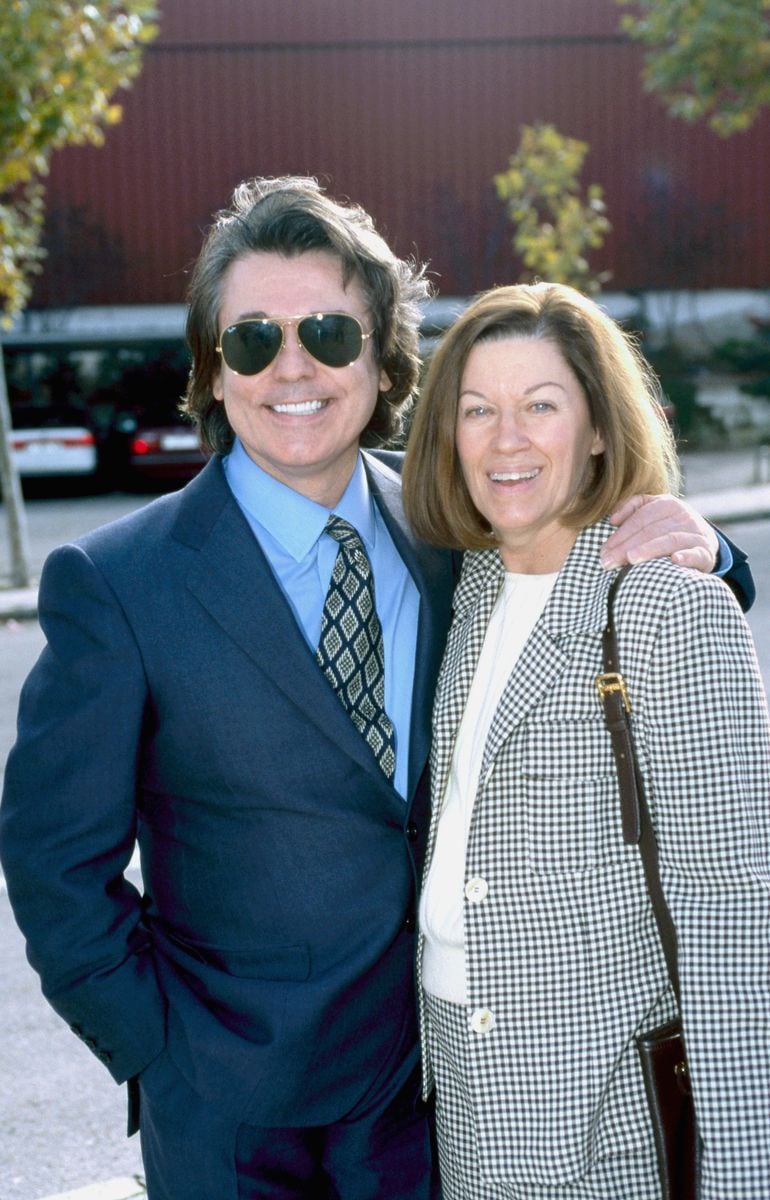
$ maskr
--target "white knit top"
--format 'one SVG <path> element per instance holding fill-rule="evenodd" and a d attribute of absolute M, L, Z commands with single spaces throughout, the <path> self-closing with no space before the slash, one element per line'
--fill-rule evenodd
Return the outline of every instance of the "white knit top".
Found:
<path fill-rule="evenodd" d="M 522 650 L 551 593 L 558 573 L 540 575 L 507 573 L 494 606 L 456 740 L 431 862 L 422 893 L 419 911 L 420 926 L 423 934 L 422 982 L 427 992 L 452 1003 L 467 1003 L 463 917 L 466 847 L 485 744 L 498 703 Z"/>

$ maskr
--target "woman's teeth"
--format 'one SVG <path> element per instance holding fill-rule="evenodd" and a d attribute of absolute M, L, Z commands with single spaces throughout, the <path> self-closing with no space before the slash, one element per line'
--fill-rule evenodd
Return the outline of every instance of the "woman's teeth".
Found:
<path fill-rule="evenodd" d="M 525 472 L 511 472 L 505 473 L 499 472 L 490 474 L 490 480 L 498 482 L 520 481 L 535 478 L 540 472 L 539 468 Z"/>

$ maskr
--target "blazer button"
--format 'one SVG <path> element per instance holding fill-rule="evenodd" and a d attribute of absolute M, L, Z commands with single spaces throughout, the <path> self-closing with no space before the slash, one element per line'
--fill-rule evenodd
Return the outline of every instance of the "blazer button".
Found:
<path fill-rule="evenodd" d="M 409 822 L 405 829 L 406 836 L 408 840 L 412 841 L 416 840 L 418 833 L 418 828 L 413 822 Z"/>
<path fill-rule="evenodd" d="M 466 883 L 464 891 L 467 899 L 472 903 L 477 904 L 482 902 L 487 896 L 489 888 L 487 883 L 483 878 L 477 877 L 471 879 Z"/>
<path fill-rule="evenodd" d="M 404 925 L 404 929 L 410 932 L 414 931 L 416 928 L 416 917 L 414 914 L 410 914 L 405 918 Z"/>
<path fill-rule="evenodd" d="M 478 1034 L 485 1034 L 489 1032 L 494 1028 L 495 1022 L 495 1016 L 489 1009 L 485 1008 L 475 1009 L 471 1016 L 470 1022 L 472 1030 Z"/>

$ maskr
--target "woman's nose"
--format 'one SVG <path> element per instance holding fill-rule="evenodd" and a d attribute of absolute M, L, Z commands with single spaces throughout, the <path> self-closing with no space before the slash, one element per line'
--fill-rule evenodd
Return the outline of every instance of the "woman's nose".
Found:
<path fill-rule="evenodd" d="M 529 440 L 523 423 L 517 413 L 507 413 L 503 412 L 496 426 L 496 441 L 498 448 L 504 449 L 519 448 L 528 444 Z"/>

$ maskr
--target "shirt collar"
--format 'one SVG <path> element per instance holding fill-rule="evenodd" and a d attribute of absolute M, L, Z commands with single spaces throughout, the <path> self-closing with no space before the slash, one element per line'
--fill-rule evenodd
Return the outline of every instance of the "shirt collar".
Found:
<path fill-rule="evenodd" d="M 376 539 L 376 525 L 371 494 L 362 457 L 360 453 L 351 479 L 338 504 L 329 510 L 272 477 L 249 457 L 238 438 L 224 461 L 226 478 L 235 499 L 253 521 L 260 525 L 298 562 L 307 555 L 323 532 L 329 515 L 333 512 L 353 525 L 370 551 L 374 550 Z"/>

